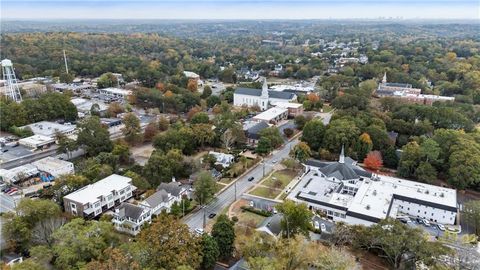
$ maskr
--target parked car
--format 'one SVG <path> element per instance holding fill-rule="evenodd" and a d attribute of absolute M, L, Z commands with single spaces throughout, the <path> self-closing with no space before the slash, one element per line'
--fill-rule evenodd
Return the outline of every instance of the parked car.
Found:
<path fill-rule="evenodd" d="M 216 213 L 211 213 L 211 215 L 210 213 L 208 217 L 211 219 L 215 217 L 216 215 Z"/>
<path fill-rule="evenodd" d="M 277 214 L 278 212 L 276 208 L 273 208 L 273 214 Z"/>
<path fill-rule="evenodd" d="M 252 177 L 250 177 L 249 176 L 248 181 L 253 181 L 254 179 L 253 175 Z"/>
<path fill-rule="evenodd" d="M 250 201 L 249 205 L 250 207 L 254 207 L 254 201 Z"/>
<path fill-rule="evenodd" d="M 327 230 L 326 229 L 326 225 L 323 223 L 321 223 L 320 226 L 322 232 L 326 232 Z"/>
<path fill-rule="evenodd" d="M 429 227 L 430 227 L 431 224 L 430 223 L 427 219 L 422 219 L 422 222 L 424 226 Z"/>
<path fill-rule="evenodd" d="M 194 231 L 196 234 L 201 235 L 204 233 L 204 230 L 200 228 L 196 228 Z"/>
<path fill-rule="evenodd" d="M 446 229 L 444 225 L 442 224 L 437 224 L 438 229 L 442 231 L 445 231 Z"/>

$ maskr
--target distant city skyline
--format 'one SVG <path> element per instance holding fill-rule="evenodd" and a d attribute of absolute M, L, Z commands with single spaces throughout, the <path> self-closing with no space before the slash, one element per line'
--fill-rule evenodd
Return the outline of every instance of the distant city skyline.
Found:
<path fill-rule="evenodd" d="M 6 19 L 366 19 L 387 18 L 416 19 L 480 19 L 480 0 L 462 0 L 458 1 L 446 0 L 423 0 L 419 1 L 409 0 L 361 0 L 357 1 L 351 0 L 303 0 L 299 1 L 287 0 L 251 0 L 247 1 L 231 0 L 182 0 L 178 1 L 166 0 L 81 0 L 2 0 L 1 5 L 1 18 Z"/>

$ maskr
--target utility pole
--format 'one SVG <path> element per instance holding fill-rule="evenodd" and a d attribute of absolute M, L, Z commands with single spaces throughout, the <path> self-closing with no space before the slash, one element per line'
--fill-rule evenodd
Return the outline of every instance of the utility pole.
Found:
<path fill-rule="evenodd" d="M 237 180 L 235 180 L 234 185 L 234 191 L 235 195 L 234 196 L 235 200 L 233 201 L 237 201 L 237 187 L 236 183 L 237 185 Z"/>
<path fill-rule="evenodd" d="M 265 161 L 263 161 L 263 178 L 265 175 Z"/>
<path fill-rule="evenodd" d="M 186 216 L 185 215 L 184 204 L 184 200 L 182 197 L 182 217 Z"/>
<path fill-rule="evenodd" d="M 67 62 L 66 53 L 64 49 L 63 52 L 64 60 L 65 64 L 66 74 L 70 73 L 68 71 L 68 66 Z"/>

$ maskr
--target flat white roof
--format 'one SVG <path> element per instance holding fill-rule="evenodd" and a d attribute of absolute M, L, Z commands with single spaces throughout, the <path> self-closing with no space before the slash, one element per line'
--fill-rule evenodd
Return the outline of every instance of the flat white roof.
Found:
<path fill-rule="evenodd" d="M 343 180 L 343 187 L 351 186 L 358 189 L 355 196 L 347 194 L 341 194 L 339 190 L 342 182 L 341 180 L 328 179 L 316 170 L 310 170 L 301 180 L 290 194 L 289 198 L 295 200 L 304 200 L 301 198 L 296 199 L 296 196 L 300 191 L 301 197 L 346 208 L 349 211 L 381 219 L 386 218 L 391 204 L 394 197 L 418 201 L 419 204 L 425 203 L 455 208 L 457 207 L 457 197 L 456 190 L 398 178 L 389 176 L 379 175 L 374 175 L 370 178 L 364 177 L 362 181 L 357 179 L 354 184 Z"/>
<path fill-rule="evenodd" d="M 273 107 L 275 108 L 271 108 L 253 117 L 253 119 L 269 121 L 280 115 L 288 112 L 288 110 L 283 108 Z"/>
<path fill-rule="evenodd" d="M 73 163 L 53 157 L 47 157 L 36 161 L 32 163 L 33 165 L 38 167 L 40 166 L 43 168 L 50 168 L 53 170 L 63 167 L 73 166 Z"/>
<path fill-rule="evenodd" d="M 379 175 L 380 179 L 379 181 L 368 180 L 362 185 L 360 187 L 356 195 L 353 199 L 348 210 L 379 218 L 385 218 L 394 195 L 398 195 L 419 200 L 456 208 L 457 206 L 457 201 L 456 190 L 422 183 L 383 175 Z"/>
<path fill-rule="evenodd" d="M 99 91 L 103 91 L 115 94 L 124 95 L 131 95 L 133 91 L 124 89 L 116 88 L 110 87 L 112 88 L 107 88 L 99 89 Z"/>
<path fill-rule="evenodd" d="M 47 136 L 39 135 L 35 135 L 25 138 L 19 140 L 19 143 L 24 144 L 35 145 L 39 145 L 51 143 L 55 141 L 55 139 L 51 137 Z"/>
<path fill-rule="evenodd" d="M 64 198 L 80 203 L 84 204 L 91 203 L 98 201 L 100 196 L 106 196 L 110 195 L 113 190 L 120 190 L 129 186 L 132 180 L 131 178 L 114 174 L 113 174 L 99 181 L 84 187 L 81 189 L 67 195 Z"/>
<path fill-rule="evenodd" d="M 184 75 L 189 78 L 195 78 L 195 79 L 200 77 L 197 73 L 189 71 L 184 71 Z"/>
<path fill-rule="evenodd" d="M 303 105 L 299 103 L 282 102 L 273 102 L 272 104 L 280 108 L 284 108 L 289 109 L 287 108 L 292 108 L 296 109 L 302 107 Z"/>
<path fill-rule="evenodd" d="M 20 128 L 24 128 L 29 127 L 35 135 L 52 136 L 54 136 L 56 132 L 67 133 L 72 132 L 76 129 L 76 125 L 68 124 L 60 124 L 55 122 L 45 121 L 35 123 L 31 124 L 20 127 Z"/>

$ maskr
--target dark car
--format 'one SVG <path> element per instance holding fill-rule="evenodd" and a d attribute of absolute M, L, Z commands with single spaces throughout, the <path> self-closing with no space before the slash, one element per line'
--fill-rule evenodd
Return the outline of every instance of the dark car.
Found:
<path fill-rule="evenodd" d="M 216 215 L 216 213 L 211 213 L 211 215 L 210 213 L 208 217 L 211 219 L 215 217 Z"/>
<path fill-rule="evenodd" d="M 250 177 L 249 176 L 248 181 L 253 181 L 254 179 L 253 175 L 252 177 Z"/>

